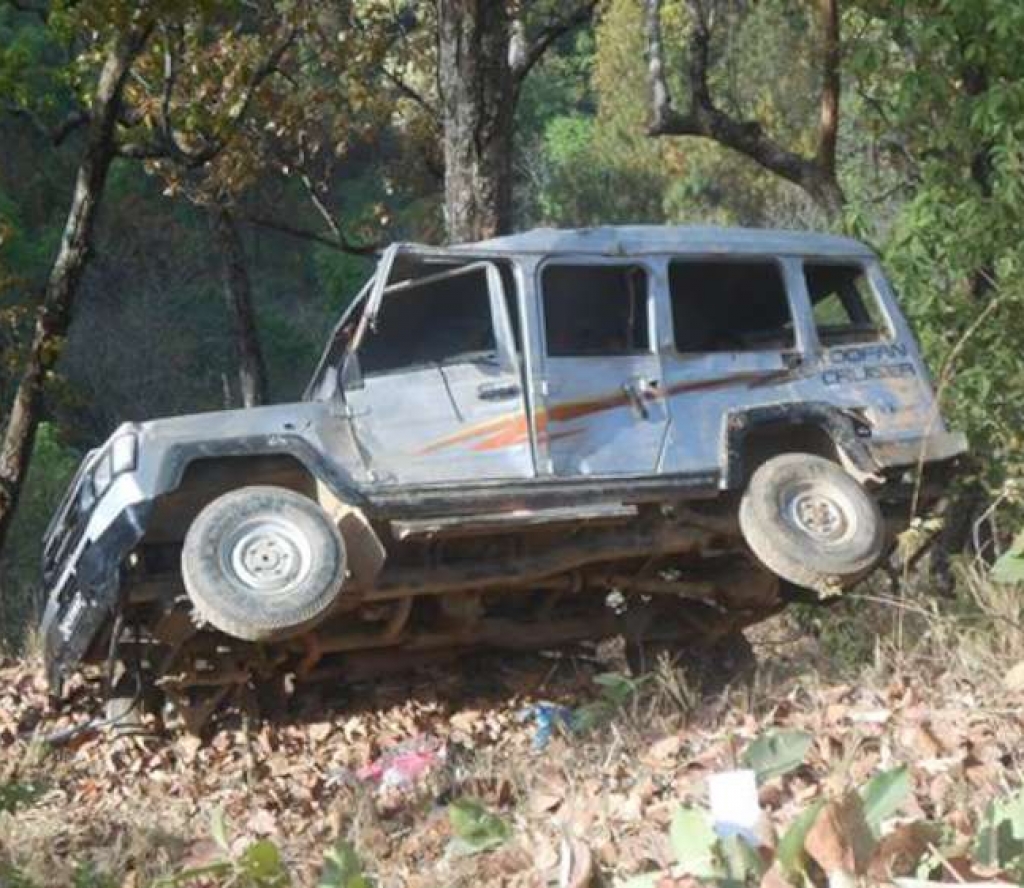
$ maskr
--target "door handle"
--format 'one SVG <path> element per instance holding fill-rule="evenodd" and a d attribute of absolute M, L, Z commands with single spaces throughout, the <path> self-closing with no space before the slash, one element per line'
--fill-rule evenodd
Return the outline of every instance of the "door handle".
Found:
<path fill-rule="evenodd" d="M 483 383 L 478 386 L 477 390 L 478 396 L 481 400 L 490 401 L 496 401 L 507 400 L 515 398 L 520 394 L 520 386 L 516 383 L 499 382 L 497 383 Z"/>
<path fill-rule="evenodd" d="M 656 397 L 658 392 L 658 381 L 642 377 L 636 377 L 623 383 L 622 389 L 627 396 L 633 408 L 641 419 L 646 420 L 650 418 L 650 411 L 646 402 L 648 397 Z"/>

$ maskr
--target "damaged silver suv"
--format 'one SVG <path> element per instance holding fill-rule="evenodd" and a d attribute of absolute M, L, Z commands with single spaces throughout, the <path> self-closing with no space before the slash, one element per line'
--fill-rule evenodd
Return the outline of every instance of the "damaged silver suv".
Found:
<path fill-rule="evenodd" d="M 927 493 L 965 447 L 963 436 L 946 430 L 914 339 L 874 253 L 854 240 L 797 232 L 633 226 L 582 230 L 541 230 L 445 249 L 403 244 L 390 247 L 335 329 L 302 402 L 128 424 L 86 457 L 46 536 L 43 571 L 49 598 L 42 627 L 52 689 L 83 661 L 123 662 L 138 694 L 157 688 L 196 722 L 234 691 L 357 678 L 476 648 L 538 648 L 623 635 L 633 664 L 661 644 L 717 657 L 723 643 L 794 599 L 815 600 L 839 594 L 879 564 L 910 517 L 914 489 Z"/>

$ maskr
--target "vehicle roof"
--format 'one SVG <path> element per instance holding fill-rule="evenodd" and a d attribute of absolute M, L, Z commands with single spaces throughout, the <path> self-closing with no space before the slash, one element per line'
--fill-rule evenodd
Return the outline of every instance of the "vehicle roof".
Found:
<path fill-rule="evenodd" d="M 607 256 L 663 254 L 670 253 L 777 255 L 873 257 L 875 253 L 866 245 L 851 238 L 809 231 L 760 229 L 732 227 L 640 225 L 625 225 L 569 229 L 543 228 L 450 247 L 453 252 L 499 254 L 583 254 Z"/>

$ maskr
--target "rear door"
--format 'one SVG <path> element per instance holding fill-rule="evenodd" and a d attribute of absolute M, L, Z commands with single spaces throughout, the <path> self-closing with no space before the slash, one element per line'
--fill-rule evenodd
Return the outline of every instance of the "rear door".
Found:
<path fill-rule="evenodd" d="M 550 260 L 539 266 L 537 282 L 543 326 L 545 405 L 537 420 L 539 437 L 546 445 L 549 471 L 559 476 L 651 474 L 657 470 L 669 420 L 662 388 L 661 362 L 656 349 L 654 291 L 650 269 L 639 261 L 598 260 Z"/>
<path fill-rule="evenodd" d="M 675 473 L 718 472 L 722 458 L 722 435 L 732 411 L 803 398 L 792 386 L 799 376 L 802 350 L 801 333 L 795 324 L 789 281 L 799 270 L 773 257 L 739 256 L 682 256 L 669 259 L 666 271 L 671 322 L 671 341 L 664 354 L 665 382 L 672 416 L 671 433 L 666 450 L 665 471 Z"/>
<path fill-rule="evenodd" d="M 533 456 L 526 415 L 518 351 L 509 318 L 501 272 L 493 262 L 469 261 L 456 265 L 439 257 L 420 255 L 395 262 L 373 319 L 364 331 L 343 380 L 347 405 L 369 469 L 380 483 L 397 485 L 522 478 L 533 476 Z"/>

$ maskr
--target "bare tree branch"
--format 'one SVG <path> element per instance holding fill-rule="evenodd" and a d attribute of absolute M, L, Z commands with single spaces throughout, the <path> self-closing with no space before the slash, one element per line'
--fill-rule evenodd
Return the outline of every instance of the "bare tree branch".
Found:
<path fill-rule="evenodd" d="M 421 93 L 413 88 L 402 78 L 382 65 L 381 69 L 383 76 L 397 88 L 400 93 L 415 103 L 431 117 L 437 120 L 440 116 L 440 110 Z"/>
<path fill-rule="evenodd" d="M 277 45 L 254 71 L 247 84 L 239 102 L 220 133 L 209 138 L 201 149 L 189 150 L 181 144 L 170 116 L 171 97 L 176 77 L 176 62 L 173 52 L 165 47 L 164 78 L 161 94 L 161 121 L 156 138 L 152 141 L 123 143 L 117 147 L 119 156 L 137 159 L 153 159 L 166 158 L 176 162 L 187 169 L 197 169 L 215 158 L 230 142 L 246 118 L 253 99 L 258 89 L 272 74 L 277 73 L 281 60 L 297 38 L 297 29 L 291 29 L 281 43 Z"/>
<path fill-rule="evenodd" d="M 87 125 L 90 119 L 88 113 L 83 110 L 76 110 L 71 112 L 59 123 L 52 127 L 48 125 L 32 110 L 19 105 L 5 103 L 3 111 L 12 115 L 24 118 L 29 121 L 34 129 L 55 146 L 60 146 L 71 133 Z"/>
<path fill-rule="evenodd" d="M 565 16 L 547 23 L 538 33 L 531 42 L 520 50 L 510 47 L 515 53 L 510 58 L 510 69 L 517 87 L 553 43 L 569 32 L 591 20 L 598 0 L 585 0 L 580 5 L 573 9 Z"/>
<path fill-rule="evenodd" d="M 253 215 L 244 215 L 243 220 L 252 225 L 300 239 L 314 242 L 351 255 L 366 256 L 373 255 L 381 249 L 380 244 L 354 245 L 346 241 L 340 242 L 331 236 L 274 219 Z"/>
<path fill-rule="evenodd" d="M 693 136 L 707 138 L 748 157 L 769 171 L 799 186 L 833 219 L 840 214 L 844 199 L 835 174 L 835 159 L 838 124 L 839 72 L 839 36 L 836 0 L 818 0 L 826 15 L 823 41 L 825 59 L 817 156 L 810 158 L 788 149 L 767 135 L 759 121 L 738 119 L 719 108 L 713 100 L 709 84 L 710 48 L 710 25 L 704 0 L 687 0 L 691 15 L 688 80 L 689 107 L 685 114 L 675 109 L 666 78 L 661 27 L 661 0 L 645 0 L 645 24 L 648 60 L 648 82 L 651 107 L 648 133 L 653 136 Z"/>

